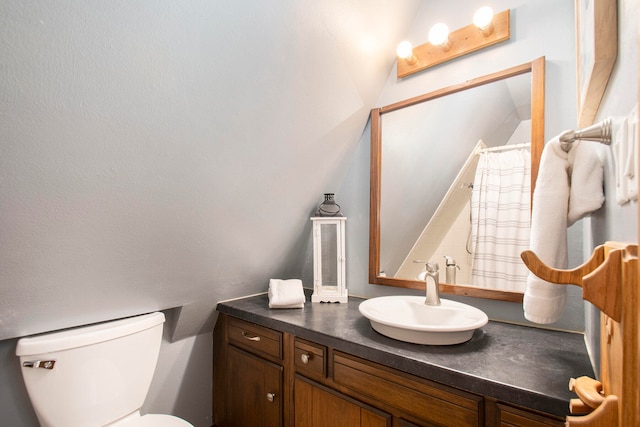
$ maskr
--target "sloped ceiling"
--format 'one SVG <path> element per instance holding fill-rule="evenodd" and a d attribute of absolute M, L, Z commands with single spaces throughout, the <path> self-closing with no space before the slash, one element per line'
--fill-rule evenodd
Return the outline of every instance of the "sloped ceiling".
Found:
<path fill-rule="evenodd" d="M 65 0 L 58 2 L 21 1 L 0 3 L 0 41 L 3 51 L 0 88 L 0 339 L 8 338 L 171 307 L 182 307 L 180 329 L 185 336 L 204 328 L 217 300 L 265 291 L 269 277 L 297 277 L 308 260 L 309 213 L 344 176 L 367 119 L 394 64 L 394 47 L 404 36 L 421 3 L 417 0 L 390 1 L 352 0 L 294 1 L 270 0 L 102 2 Z"/>

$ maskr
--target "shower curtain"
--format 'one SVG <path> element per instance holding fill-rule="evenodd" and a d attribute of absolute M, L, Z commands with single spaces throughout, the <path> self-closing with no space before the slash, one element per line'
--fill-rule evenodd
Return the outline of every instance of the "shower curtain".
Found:
<path fill-rule="evenodd" d="M 524 292 L 528 271 L 520 257 L 520 253 L 529 248 L 530 222 L 530 152 L 519 149 L 503 152 L 487 152 L 481 154 L 476 171 L 471 198 L 471 234 L 472 262 L 471 285 L 509 291 Z"/>

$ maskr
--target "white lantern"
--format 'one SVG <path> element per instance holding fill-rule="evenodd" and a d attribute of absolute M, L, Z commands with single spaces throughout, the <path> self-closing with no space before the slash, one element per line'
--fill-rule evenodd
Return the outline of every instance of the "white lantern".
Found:
<path fill-rule="evenodd" d="M 312 217 L 313 227 L 314 276 L 314 289 L 311 302 L 329 302 L 348 303 L 348 293 L 346 285 L 345 229 L 346 217 L 339 217 Z"/>

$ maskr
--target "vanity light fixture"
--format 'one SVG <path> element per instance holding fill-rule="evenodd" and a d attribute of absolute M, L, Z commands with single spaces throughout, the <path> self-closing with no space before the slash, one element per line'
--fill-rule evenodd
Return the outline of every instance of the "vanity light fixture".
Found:
<path fill-rule="evenodd" d="M 403 51 L 404 55 L 400 55 L 401 49 L 398 45 L 397 77 L 402 78 L 436 65 L 501 42 L 508 40 L 510 36 L 510 10 L 508 9 L 494 15 L 491 8 L 485 6 L 476 11 L 472 24 L 449 33 L 446 24 L 436 24 L 429 32 L 429 42 L 410 49 L 410 55 Z"/>
<path fill-rule="evenodd" d="M 491 34 L 493 30 L 493 26 L 492 23 L 494 15 L 492 7 L 487 6 L 483 6 L 476 11 L 473 18 L 473 24 L 481 31 L 484 36 L 487 36 Z"/>
<path fill-rule="evenodd" d="M 417 61 L 417 59 L 413 53 L 413 47 L 409 41 L 402 41 L 398 46 L 396 51 L 397 57 L 404 60 L 410 65 L 414 65 Z"/>
<path fill-rule="evenodd" d="M 451 41 L 449 37 L 449 30 L 447 25 L 443 23 L 436 23 L 430 30 L 428 34 L 429 43 L 435 46 L 439 46 L 446 51 L 450 50 L 451 46 Z"/>

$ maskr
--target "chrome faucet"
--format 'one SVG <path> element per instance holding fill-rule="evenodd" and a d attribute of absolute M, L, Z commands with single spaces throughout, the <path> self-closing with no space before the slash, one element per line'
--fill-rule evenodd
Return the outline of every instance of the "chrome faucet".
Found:
<path fill-rule="evenodd" d="M 441 305 L 439 294 L 439 268 L 438 263 L 426 262 L 426 273 L 425 277 L 426 291 L 426 295 L 425 304 L 428 305 L 437 306 Z"/>

